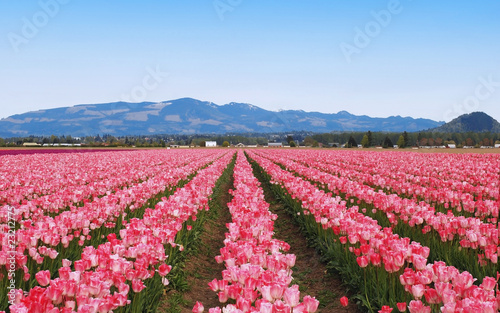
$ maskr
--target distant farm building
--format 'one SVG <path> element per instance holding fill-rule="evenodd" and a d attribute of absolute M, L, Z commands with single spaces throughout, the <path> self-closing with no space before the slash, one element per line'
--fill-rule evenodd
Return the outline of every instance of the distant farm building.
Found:
<path fill-rule="evenodd" d="M 32 142 L 27 142 L 23 143 L 23 146 L 26 147 L 36 147 L 41 146 L 40 144 Z"/>
<path fill-rule="evenodd" d="M 205 144 L 206 147 L 217 147 L 217 145 L 216 141 L 206 141 Z"/>
<path fill-rule="evenodd" d="M 283 147 L 283 144 L 281 142 L 277 143 L 270 143 L 272 142 L 268 143 L 268 147 L 274 147 L 272 148 L 279 147 Z"/>

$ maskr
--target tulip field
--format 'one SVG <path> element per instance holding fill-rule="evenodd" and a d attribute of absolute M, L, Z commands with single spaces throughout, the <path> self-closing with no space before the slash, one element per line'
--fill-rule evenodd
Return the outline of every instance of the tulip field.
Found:
<path fill-rule="evenodd" d="M 186 255 L 201 242 L 208 214 L 213 210 L 223 182 L 231 182 L 225 206 L 232 220 L 226 224 L 225 239 L 211 258 L 225 269 L 203 284 L 220 305 L 208 307 L 202 297 L 190 304 L 190 311 L 215 313 L 266 312 L 314 313 L 322 311 L 321 300 L 314 294 L 309 294 L 294 278 L 296 255 L 289 252 L 290 244 L 275 237 L 275 224 L 279 216 L 273 212 L 264 191 L 272 193 L 298 226 L 296 236 L 304 236 L 332 274 L 341 279 L 346 291 L 334 312 L 348 312 L 348 302 L 357 304 L 361 312 L 500 312 L 499 265 L 500 154 L 472 154 L 422 153 L 406 151 L 381 151 L 306 149 L 173 149 L 69 152 L 47 153 L 14 153 L 0 155 L 0 312 L 158 312 L 163 299 L 172 295 L 166 292 L 184 284 L 183 263 L 197 260 Z"/>

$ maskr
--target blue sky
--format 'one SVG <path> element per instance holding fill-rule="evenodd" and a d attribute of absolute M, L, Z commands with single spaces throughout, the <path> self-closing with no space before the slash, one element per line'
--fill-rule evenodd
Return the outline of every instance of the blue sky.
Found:
<path fill-rule="evenodd" d="M 169 100 L 184 97 L 191 97 L 220 104 L 231 102 L 247 102 L 269 110 L 294 109 L 331 113 L 346 110 L 354 114 L 382 117 L 397 115 L 428 118 L 448 121 L 461 114 L 482 110 L 500 121 L 500 2 L 496 0 L 474 2 L 470 1 L 348 0 L 288 1 L 238 0 L 183 0 L 132 1 L 60 0 L 24 1 L 0 0 L 0 118 L 29 111 L 88 103 L 99 103 L 129 100 L 133 102 Z"/>

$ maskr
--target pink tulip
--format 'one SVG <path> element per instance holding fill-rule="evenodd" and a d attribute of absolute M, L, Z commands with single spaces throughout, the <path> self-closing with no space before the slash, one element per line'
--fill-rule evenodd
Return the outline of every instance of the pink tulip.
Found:
<path fill-rule="evenodd" d="M 144 285 L 142 280 L 138 279 L 134 279 L 133 281 L 132 279 L 132 288 L 135 293 L 138 293 L 142 291 L 146 286 Z"/>
<path fill-rule="evenodd" d="M 36 279 L 41 286 L 47 286 L 50 282 L 50 271 L 46 270 L 45 271 L 41 271 L 35 274 Z"/>
<path fill-rule="evenodd" d="M 274 302 L 274 298 L 275 299 L 271 294 L 271 286 L 265 285 L 261 287 L 261 291 L 263 299 L 269 302 Z"/>
<path fill-rule="evenodd" d="M 70 267 L 72 263 L 72 261 L 65 259 L 63 259 L 62 262 L 63 267 Z"/>
<path fill-rule="evenodd" d="M 282 298 L 284 291 L 284 290 L 281 285 L 276 284 L 272 284 L 270 288 L 270 296 L 274 299 L 278 299 Z"/>
<path fill-rule="evenodd" d="M 278 313 L 291 313 L 291 307 L 280 300 L 277 300 L 273 305 L 273 312 Z"/>
<path fill-rule="evenodd" d="M 223 303 L 227 302 L 229 298 L 227 292 L 228 291 L 220 291 L 218 294 L 219 302 Z"/>
<path fill-rule="evenodd" d="M 435 289 L 431 288 L 427 288 L 424 293 L 425 297 L 427 303 L 432 304 L 438 304 L 442 302 L 442 300 Z"/>
<path fill-rule="evenodd" d="M 427 259 L 419 255 L 415 255 L 414 253 L 413 258 L 413 263 L 416 269 L 420 271 L 425 269 L 427 261 Z"/>
<path fill-rule="evenodd" d="M 305 296 L 303 299 L 303 302 L 307 311 L 307 312 L 312 313 L 316 312 L 317 309 L 319 304 L 319 301 L 314 298 L 309 296 Z"/>
<path fill-rule="evenodd" d="M 273 313 L 273 304 L 268 302 L 264 302 L 260 304 L 260 307 L 259 311 L 263 313 Z"/>
<path fill-rule="evenodd" d="M 248 312 L 250 310 L 251 306 L 251 302 L 248 300 L 242 297 L 239 297 L 236 302 L 236 304 L 237 308 L 244 312 Z"/>
<path fill-rule="evenodd" d="M 212 291 L 216 292 L 220 290 L 219 288 L 218 281 L 217 279 L 213 279 L 210 283 L 208 283 L 209 286 Z"/>
<path fill-rule="evenodd" d="M 442 299 L 444 304 L 457 302 L 456 301 L 457 299 L 457 293 L 453 290 L 451 290 L 447 289 L 442 292 Z"/>
<path fill-rule="evenodd" d="M 495 286 L 497 285 L 497 281 L 494 278 L 490 277 L 485 277 L 482 282 L 481 287 L 485 290 L 490 291 L 494 290 Z"/>
<path fill-rule="evenodd" d="M 424 294 L 425 291 L 425 287 L 424 286 L 420 284 L 416 284 L 411 286 L 411 290 L 413 295 L 416 299 L 420 299 Z"/>
<path fill-rule="evenodd" d="M 296 306 L 300 303 L 300 295 L 299 286 L 297 285 L 295 285 L 291 287 L 286 289 L 284 293 L 283 297 L 286 303 L 292 307 L 292 308 Z"/>
<path fill-rule="evenodd" d="M 192 310 L 193 313 L 202 313 L 204 311 L 204 307 L 203 304 L 197 301 L 195 305 Z"/>
<path fill-rule="evenodd" d="M 365 256 L 361 256 L 357 257 L 356 262 L 357 260 L 358 265 L 362 268 L 364 268 L 368 266 L 369 260 L 368 256 L 364 255 Z"/>

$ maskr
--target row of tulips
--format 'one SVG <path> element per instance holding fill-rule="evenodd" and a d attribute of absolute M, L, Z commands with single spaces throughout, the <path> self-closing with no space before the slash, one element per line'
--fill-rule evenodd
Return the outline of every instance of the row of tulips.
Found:
<path fill-rule="evenodd" d="M 134 218 L 129 221 L 123 220 L 124 228 L 119 231 L 119 235 L 113 233 L 107 236 L 108 241 L 95 248 L 91 245 L 84 248 L 80 259 L 75 261 L 63 260 L 62 265 L 55 274 L 42 270 L 35 275 L 39 285 L 33 288 L 25 295 L 22 290 L 16 290 L 9 309 L 12 313 L 21 312 L 65 312 L 140 312 L 153 310 L 158 304 L 163 285 L 169 284 L 167 276 L 173 266 L 168 263 L 176 249 L 180 250 L 184 248 L 175 244 L 176 236 L 182 231 L 187 231 L 191 228 L 185 225 L 189 218 L 194 221 L 198 212 L 208 209 L 207 203 L 213 188 L 232 157 L 227 153 L 202 170 L 188 183 L 169 197 L 156 204 L 154 209 L 146 209 L 143 219 Z M 168 256 L 167 250 L 171 252 Z"/>
<path fill-rule="evenodd" d="M 273 183 L 278 187 L 274 190 L 281 193 L 282 197 L 287 199 L 300 217 L 308 230 L 314 232 L 325 249 L 324 253 L 331 256 L 333 264 L 337 264 L 337 269 L 347 276 L 346 279 L 357 282 L 361 294 L 359 298 L 370 311 L 375 311 L 379 307 L 381 312 L 390 312 L 394 306 L 403 312 L 408 308 L 410 312 L 431 312 L 431 307 L 444 312 L 497 312 L 500 300 L 496 279 L 489 277 L 484 279 L 480 286 L 473 285 L 475 279 L 467 271 L 461 272 L 451 266 L 446 266 L 444 262 L 427 263 L 429 248 L 392 233 L 391 228 L 383 228 L 374 220 L 360 213 L 357 206 L 347 208 L 346 203 L 338 197 L 334 198 L 306 181 L 282 169 L 271 161 L 251 152 L 247 152 L 267 174 Z M 414 298 L 408 304 L 407 294 Z"/>
<path fill-rule="evenodd" d="M 212 290 L 218 293 L 219 301 L 223 303 L 231 302 L 222 308 L 218 307 L 209 309 L 210 313 L 231 312 L 235 313 L 252 312 L 307 312 L 311 313 L 317 310 L 319 303 L 316 299 L 307 295 L 301 299 L 298 285 L 290 286 L 292 279 L 292 268 L 295 263 L 295 255 L 283 253 L 290 249 L 287 243 L 273 238 L 273 232 L 274 220 L 278 217 L 269 211 L 269 205 L 264 198 L 264 194 L 259 182 L 254 176 L 250 165 L 240 150 L 237 155 L 236 164 L 234 172 L 234 191 L 231 192 L 233 199 L 228 205 L 233 221 L 227 225 L 228 229 L 221 254 L 215 257 L 218 263 L 224 263 L 226 268 L 222 273 L 223 280 L 214 279 L 209 285 Z M 192 311 L 201 313 L 204 309 L 202 304 L 198 302 Z"/>
<path fill-rule="evenodd" d="M 165 167 L 163 172 L 146 181 L 94 200 L 86 203 L 81 207 L 66 211 L 54 217 L 43 215 L 37 215 L 29 219 L 19 220 L 20 227 L 15 233 L 14 243 L 6 230 L 0 236 L 3 248 L 0 252 L 1 279 L 3 284 L 8 284 L 7 269 L 10 265 L 7 259 L 13 255 L 9 243 L 15 246 L 16 269 L 22 269 L 23 280 L 17 280 L 18 287 L 25 286 L 29 288 L 34 282 L 33 273 L 41 269 L 53 272 L 58 268 L 62 259 L 75 259 L 81 254 L 83 246 L 90 243 L 94 246 L 102 242 L 106 235 L 115 231 L 121 227 L 121 219 L 128 218 L 127 214 L 140 216 L 138 209 L 147 205 L 152 197 L 163 194 L 167 188 L 174 188 L 178 183 L 215 158 L 221 155 L 221 152 L 194 161 L 184 166 L 177 168 L 171 166 Z M 22 214 L 16 213 L 19 218 Z M 6 228 L 6 223 L 2 226 Z"/>
<path fill-rule="evenodd" d="M 478 197 L 498 199 L 499 195 L 497 178 L 500 167 L 500 156 L 496 154 L 455 154 L 443 153 L 425 154 L 410 152 L 380 152 L 344 151 L 327 152 L 316 151 L 312 153 L 319 159 L 329 164 L 348 165 L 349 169 L 376 176 L 396 178 L 403 181 L 413 182 L 425 187 L 442 188 L 468 193 Z"/>
<path fill-rule="evenodd" d="M 298 153 L 287 153 L 287 157 L 291 157 L 295 160 L 330 173 L 344 177 L 375 188 L 396 193 L 401 196 L 408 197 L 424 201 L 445 212 L 449 209 L 453 209 L 454 213 L 459 215 L 464 214 L 472 215 L 484 220 L 492 217 L 497 218 L 500 204 L 500 158 L 486 155 L 482 159 L 476 158 L 474 164 L 480 168 L 487 168 L 487 175 L 482 177 L 486 186 L 479 184 L 475 186 L 463 181 L 452 180 L 444 173 L 439 177 L 429 177 L 417 174 L 409 174 L 407 170 L 413 160 L 406 158 L 403 163 L 403 157 L 411 157 L 413 153 L 380 153 L 374 157 L 362 159 L 368 164 L 356 164 L 355 160 L 359 158 L 358 153 L 350 154 L 354 159 L 338 159 L 332 164 L 332 157 L 341 156 L 346 153 L 313 153 L 304 159 Z M 392 160 L 385 159 L 379 164 L 374 164 L 373 159 L 379 155 L 392 158 Z M 428 162 L 433 162 L 431 158 Z"/>
<path fill-rule="evenodd" d="M 359 200 L 386 214 L 391 224 L 397 224 L 399 220 L 410 226 L 422 225 L 424 232 L 429 232 L 432 228 L 440 237 L 441 241 L 459 241 L 462 248 L 481 249 L 485 254 L 480 256 L 483 261 L 489 260 L 493 264 L 490 268 L 495 268 L 500 251 L 499 242 L 499 231 L 496 224 L 483 222 L 479 219 L 471 217 L 457 216 L 450 213 L 444 214 L 436 211 L 429 204 L 422 202 L 417 203 L 411 199 L 402 198 L 395 194 L 387 194 L 360 183 L 321 171 L 314 167 L 308 167 L 296 162 L 277 152 L 265 153 L 266 157 L 275 162 L 282 164 L 288 169 L 297 173 L 306 179 L 320 183 L 326 187 L 329 191 Z"/>
<path fill-rule="evenodd" d="M 15 207 L 20 214 L 19 218 L 33 218 L 32 216 L 49 214 L 55 215 L 62 210 L 69 210 L 83 205 L 97 198 L 115 193 L 117 189 L 122 189 L 147 180 L 171 168 L 183 166 L 193 160 L 209 156 L 211 152 L 205 151 L 199 154 L 189 153 L 166 153 L 157 150 L 155 151 L 134 151 L 110 153 L 65 154 L 45 155 L 46 159 L 39 160 L 40 155 L 23 156 L 24 163 L 18 162 L 11 164 L 0 158 L 0 163 L 7 163 L 13 172 L 24 171 L 26 177 L 21 177 L 29 181 L 28 185 L 22 185 L 0 193 L 4 197 L 9 198 L 3 206 L 9 205 Z M 54 172 L 43 177 L 44 181 L 31 178 L 33 172 L 38 172 L 39 168 L 31 163 L 43 162 L 45 168 L 55 167 Z M 44 186 L 53 191 L 39 194 L 32 188 L 42 188 L 38 185 Z M 0 179 L 0 184 L 10 180 L 9 170 L 3 170 L 8 173 Z M 28 188 L 29 196 L 22 194 Z M 0 223 L 5 221 L 3 214 L 0 218 Z"/>
<path fill-rule="evenodd" d="M 154 153 L 150 151 L 122 151 L 113 153 L 102 152 L 92 153 L 37 154 L 20 156 L 4 156 L 0 158 L 0 188 L 0 205 L 10 205 L 17 206 L 27 201 L 33 201 L 32 205 L 48 209 L 62 208 L 68 205 L 103 194 L 110 190 L 146 179 L 158 173 L 159 165 L 182 159 L 183 154 L 175 153 L 164 154 L 158 151 Z"/>

